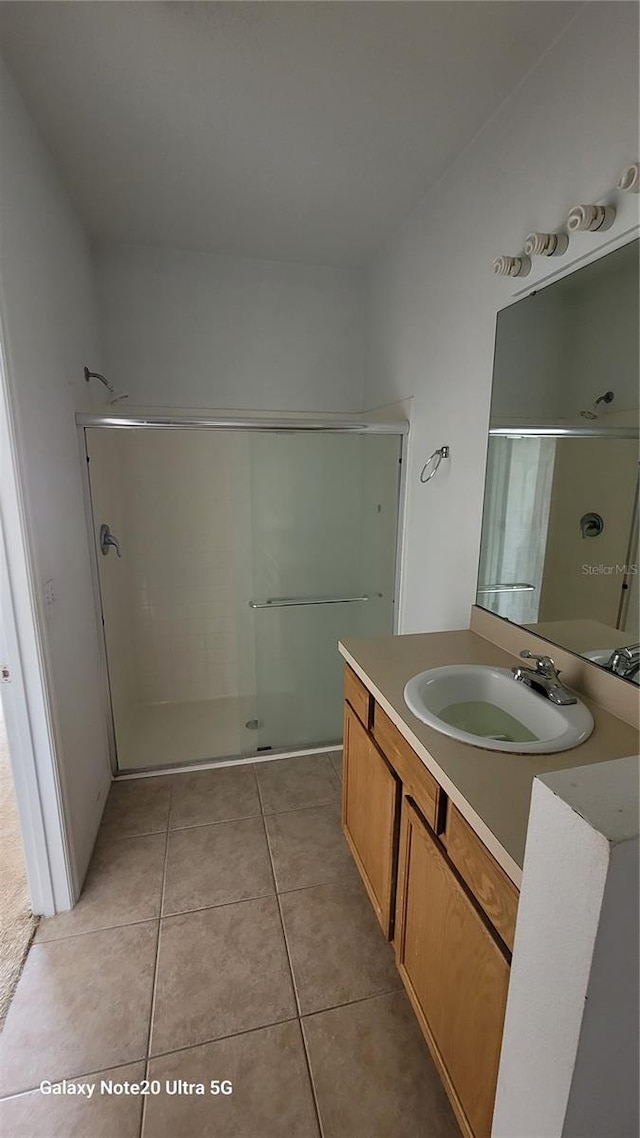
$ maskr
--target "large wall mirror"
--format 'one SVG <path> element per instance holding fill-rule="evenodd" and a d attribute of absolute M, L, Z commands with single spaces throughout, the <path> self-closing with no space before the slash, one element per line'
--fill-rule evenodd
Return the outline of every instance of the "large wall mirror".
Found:
<path fill-rule="evenodd" d="M 639 638 L 638 515 L 639 241 L 634 240 L 503 310 L 498 314 L 477 604 L 634 682 L 640 683 Z"/>

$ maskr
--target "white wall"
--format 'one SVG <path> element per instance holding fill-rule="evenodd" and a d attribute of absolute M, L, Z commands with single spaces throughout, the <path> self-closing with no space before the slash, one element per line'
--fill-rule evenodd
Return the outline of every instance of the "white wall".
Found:
<path fill-rule="evenodd" d="M 94 250 L 107 374 L 116 387 L 130 392 L 129 403 L 148 408 L 166 407 L 360 412 L 362 401 L 364 339 L 363 276 L 359 271 L 216 256 L 197 252 L 139 246 L 104 246 Z"/>
<path fill-rule="evenodd" d="M 639 902 L 640 890 L 639 871 L 640 857 L 639 840 L 637 836 L 613 847 L 595 944 L 578 1050 L 567 1107 L 562 1138 L 626 1138 L 639 1132 L 640 1006 L 638 959 Z"/>
<path fill-rule="evenodd" d="M 402 632 L 466 627 L 476 583 L 496 312 L 511 300 L 511 285 L 491 273 L 495 255 L 520 251 L 527 232 L 561 226 L 571 205 L 599 197 L 614 185 L 622 167 L 637 158 L 637 9 L 634 4 L 590 3 L 428 195 L 375 265 L 370 280 L 365 406 L 372 407 L 414 395 L 408 478 L 408 502 Z M 435 446 L 451 446 L 451 457 L 426 487 L 418 482 L 420 468 Z"/>
<path fill-rule="evenodd" d="M 85 240 L 22 102 L 4 68 L 0 72 L 2 116 L 2 211 L 1 252 L 2 314 L 10 401 L 17 438 L 31 559 L 35 581 L 37 613 L 46 660 L 54 736 L 76 883 L 84 877 L 110 780 L 102 682 L 82 490 L 81 467 L 74 417 L 75 408 L 87 404 L 88 395 L 82 374 L 84 363 L 99 367 L 90 260 Z M 45 611 L 43 585 L 52 580 L 56 604 Z"/>
<path fill-rule="evenodd" d="M 493 1138 L 625 1138 L 638 1133 L 638 792 L 639 770 L 637 756 L 554 773 L 534 780 L 492 1133 Z"/>

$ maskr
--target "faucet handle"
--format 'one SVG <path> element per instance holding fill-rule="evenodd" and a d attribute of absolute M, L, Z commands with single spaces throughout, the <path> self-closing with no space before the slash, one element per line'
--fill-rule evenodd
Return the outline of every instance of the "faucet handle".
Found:
<path fill-rule="evenodd" d="M 519 653 L 520 658 L 535 660 L 536 671 L 544 675 L 549 676 L 553 674 L 558 674 L 555 664 L 552 658 L 546 655 L 536 655 L 527 649 L 523 649 Z"/>

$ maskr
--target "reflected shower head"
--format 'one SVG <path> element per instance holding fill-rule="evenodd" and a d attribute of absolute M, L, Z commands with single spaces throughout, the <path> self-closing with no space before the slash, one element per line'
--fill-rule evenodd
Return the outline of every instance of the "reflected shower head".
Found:
<path fill-rule="evenodd" d="M 597 419 L 599 414 L 597 408 L 600 403 L 609 404 L 614 400 L 614 391 L 607 391 L 595 400 L 590 409 L 585 409 L 580 411 L 580 416 L 586 419 L 593 420 Z"/>

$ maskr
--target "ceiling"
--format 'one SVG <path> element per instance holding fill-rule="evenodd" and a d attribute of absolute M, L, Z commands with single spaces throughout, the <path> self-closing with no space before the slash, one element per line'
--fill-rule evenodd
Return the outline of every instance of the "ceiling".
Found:
<path fill-rule="evenodd" d="M 582 6 L 563 2 L 357 2 L 118 2 L 58 3 L 0 3 L 1 50 L 35 119 L 90 237 L 101 241 L 164 245 L 242 256 L 352 266 L 366 264 Z"/>

